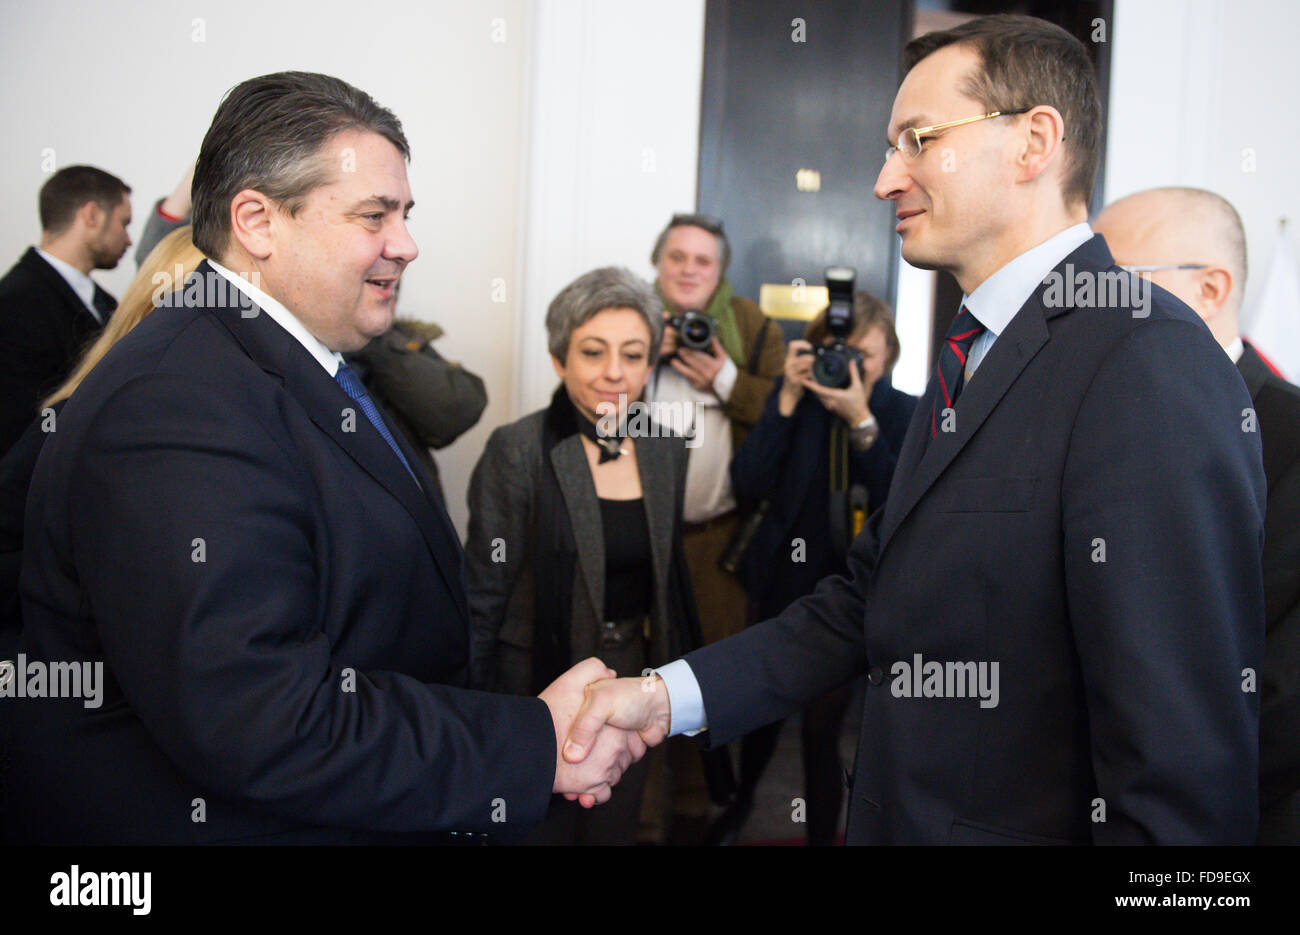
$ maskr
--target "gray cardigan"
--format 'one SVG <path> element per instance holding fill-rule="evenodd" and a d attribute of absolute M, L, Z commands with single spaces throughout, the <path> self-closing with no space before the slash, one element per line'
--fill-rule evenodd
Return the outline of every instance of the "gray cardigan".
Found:
<path fill-rule="evenodd" d="M 469 490 L 470 521 L 466 552 L 469 603 L 472 625 L 473 687 L 519 694 L 532 693 L 533 604 L 534 600 L 533 557 L 528 554 L 535 501 L 543 469 L 542 433 L 544 409 L 494 431 L 472 475 Z M 597 494 L 580 435 L 575 434 L 558 444 L 550 454 L 568 511 L 577 549 L 573 590 L 570 642 L 573 662 L 598 654 L 598 632 L 604 600 L 605 573 L 602 520 Z M 679 538 L 688 450 L 682 437 L 639 437 L 635 443 L 650 538 L 654 576 L 652 628 L 648 657 L 651 666 L 665 663 L 684 650 L 673 641 L 667 590 L 673 545 Z"/>

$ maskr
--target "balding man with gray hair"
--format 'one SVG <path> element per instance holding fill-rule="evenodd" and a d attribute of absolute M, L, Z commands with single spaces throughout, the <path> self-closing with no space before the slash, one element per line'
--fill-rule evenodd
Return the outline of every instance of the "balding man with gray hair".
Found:
<path fill-rule="evenodd" d="M 1266 605 L 1266 646 L 1261 682 L 1260 843 L 1300 843 L 1300 389 L 1282 379 L 1239 334 L 1239 316 L 1247 275 L 1246 239 L 1239 214 L 1223 197 L 1197 188 L 1167 187 L 1138 192 L 1108 205 L 1093 223 L 1094 230 L 1105 237 L 1117 261 L 1175 295 L 1196 312 L 1236 364 L 1251 394 L 1255 412 L 1244 416 L 1244 427 L 1260 431 L 1268 490 L 1263 563 Z"/>

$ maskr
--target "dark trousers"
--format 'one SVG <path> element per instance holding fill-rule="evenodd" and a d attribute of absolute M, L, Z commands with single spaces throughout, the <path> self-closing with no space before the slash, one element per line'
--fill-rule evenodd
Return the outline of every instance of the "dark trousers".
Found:
<path fill-rule="evenodd" d="M 853 693 L 851 682 L 810 703 L 802 713 L 801 741 L 805 783 L 806 827 L 809 844 L 815 846 L 831 846 L 836 838 L 844 788 L 844 769 L 839 748 L 839 738 L 842 721 Z M 752 732 L 742 740 L 738 800 L 751 801 L 762 774 L 774 752 L 781 726 L 777 722 Z"/>

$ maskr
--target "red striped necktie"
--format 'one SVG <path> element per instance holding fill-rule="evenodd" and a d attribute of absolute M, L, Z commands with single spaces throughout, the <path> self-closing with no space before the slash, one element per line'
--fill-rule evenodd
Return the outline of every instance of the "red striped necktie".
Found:
<path fill-rule="evenodd" d="M 964 305 L 948 330 L 940 350 L 937 365 L 938 388 L 932 409 L 932 438 L 937 437 L 942 410 L 954 407 L 963 385 L 963 374 L 970 348 L 976 338 L 984 332 L 985 328 Z"/>

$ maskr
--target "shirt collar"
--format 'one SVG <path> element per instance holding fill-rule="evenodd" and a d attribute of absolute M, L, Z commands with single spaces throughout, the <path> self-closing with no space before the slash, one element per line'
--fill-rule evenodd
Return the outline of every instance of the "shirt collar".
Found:
<path fill-rule="evenodd" d="M 1239 335 L 1224 349 L 1234 364 L 1239 362 L 1244 352 L 1244 342 Z"/>
<path fill-rule="evenodd" d="M 95 310 L 94 301 L 95 283 L 90 276 L 59 258 L 37 247 L 36 252 L 59 273 L 92 313 L 96 320 L 100 319 L 99 313 Z"/>
<path fill-rule="evenodd" d="M 1042 284 L 1045 277 L 1066 257 L 1094 235 L 1088 223 L 1080 223 L 1064 230 L 1008 262 L 982 283 L 968 296 L 963 297 L 963 304 L 980 323 L 996 337 Z"/>
<path fill-rule="evenodd" d="M 293 337 L 316 359 L 333 379 L 343 359 L 341 355 L 331 350 L 317 338 L 281 303 L 255 286 L 248 280 L 234 273 L 210 258 L 208 262 L 215 270 L 250 299 Z"/>

